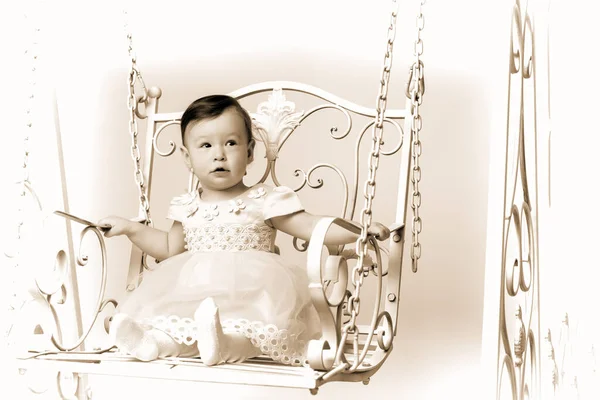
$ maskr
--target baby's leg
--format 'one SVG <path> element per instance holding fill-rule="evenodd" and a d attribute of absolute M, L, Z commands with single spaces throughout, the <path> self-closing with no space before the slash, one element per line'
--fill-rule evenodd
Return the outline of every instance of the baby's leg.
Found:
<path fill-rule="evenodd" d="M 199 332 L 198 345 L 201 358 L 205 364 L 210 366 L 230 362 L 241 362 L 249 358 L 257 356 L 261 353 L 257 348 L 253 346 L 249 339 L 241 334 L 225 334 L 221 326 L 218 308 L 212 298 L 207 298 L 199 306 L 195 314 L 195 319 L 198 325 Z"/>
<path fill-rule="evenodd" d="M 142 361 L 151 361 L 161 357 L 178 356 L 180 351 L 178 343 L 169 335 L 165 332 L 155 328 L 145 329 L 138 323 L 130 317 L 125 314 L 118 314 L 113 317 L 110 330 L 110 334 L 114 344 L 121 350 L 129 354 Z"/>
<path fill-rule="evenodd" d="M 224 334 L 227 347 L 224 352 L 222 349 L 222 354 L 225 353 L 224 362 L 237 363 L 242 362 L 249 358 L 256 357 L 263 353 L 256 347 L 255 347 L 249 339 L 241 333 L 236 332 L 234 333 L 228 333 Z"/>

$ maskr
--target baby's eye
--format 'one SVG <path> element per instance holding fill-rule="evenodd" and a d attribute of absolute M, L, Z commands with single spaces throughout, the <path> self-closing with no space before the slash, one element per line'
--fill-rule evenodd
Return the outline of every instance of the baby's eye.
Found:
<path fill-rule="evenodd" d="M 237 142 L 234 140 L 230 140 L 226 142 L 226 145 L 229 146 L 233 146 L 237 145 Z"/>
<path fill-rule="evenodd" d="M 210 143 L 203 143 L 198 147 L 203 148 L 209 148 L 211 147 Z"/>

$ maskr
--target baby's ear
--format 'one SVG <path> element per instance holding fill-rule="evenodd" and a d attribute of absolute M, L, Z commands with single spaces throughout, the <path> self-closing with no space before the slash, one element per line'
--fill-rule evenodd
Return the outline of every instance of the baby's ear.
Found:
<path fill-rule="evenodd" d="M 188 169 L 192 169 L 191 162 L 188 150 L 184 147 L 180 147 L 181 154 Z"/>

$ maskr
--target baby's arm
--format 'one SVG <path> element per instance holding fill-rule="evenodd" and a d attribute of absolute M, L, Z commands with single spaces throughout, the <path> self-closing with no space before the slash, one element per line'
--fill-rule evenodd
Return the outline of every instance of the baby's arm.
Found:
<path fill-rule="evenodd" d="M 322 216 L 316 216 L 304 211 L 300 211 L 292 214 L 270 218 L 270 221 L 276 229 L 306 241 L 309 240 L 316 224 L 321 220 Z M 354 242 L 358 239 L 357 235 L 337 225 L 332 224 L 327 233 L 325 240 L 325 244 L 330 245 L 341 245 Z M 377 222 L 372 222 L 368 232 L 377 237 L 381 241 L 385 240 L 389 237 L 390 233 L 389 229 L 383 225 Z"/>
<path fill-rule="evenodd" d="M 125 235 L 137 246 L 144 252 L 149 255 L 158 260 L 163 260 L 172 256 L 176 255 L 185 251 L 184 244 L 184 236 L 182 223 L 175 221 L 168 233 L 155 228 L 119 217 L 112 216 L 103 219 L 98 222 L 100 224 L 107 224 L 111 226 L 111 229 L 104 233 L 106 237 Z"/>

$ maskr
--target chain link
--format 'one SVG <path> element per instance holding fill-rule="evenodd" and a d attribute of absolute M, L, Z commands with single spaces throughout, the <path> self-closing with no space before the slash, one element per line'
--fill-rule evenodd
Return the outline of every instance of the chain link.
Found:
<path fill-rule="evenodd" d="M 363 189 L 365 203 L 361 212 L 361 233 L 356 242 L 357 264 L 353 269 L 352 280 L 354 291 L 348 298 L 347 308 L 351 318 L 342 328 L 340 343 L 336 353 L 335 362 L 340 364 L 348 337 L 352 335 L 353 351 L 353 365 L 345 364 L 345 372 L 352 372 L 356 370 L 360 363 L 358 340 L 360 331 L 355 323 L 360 312 L 360 292 L 369 269 L 364 267 L 364 260 L 367 255 L 369 239 L 368 232 L 372 222 L 372 206 L 376 191 L 376 175 L 379 164 L 380 151 L 383 140 L 383 129 L 392 61 L 398 10 L 397 0 L 392 0 L 393 7 L 388 30 L 387 43 L 377 100 L 376 117 L 372 132 L 372 144 L 368 162 L 369 173 Z M 414 46 L 415 62 L 411 68 L 406 93 L 411 101 L 411 122 L 413 167 L 411 173 L 411 181 L 413 185 L 412 207 L 414 215 L 412 227 L 413 237 L 413 247 L 411 251 L 411 257 L 413 261 L 412 269 L 416 273 L 418 260 L 421 254 L 421 248 L 417 237 L 422 228 L 422 221 L 419 215 L 419 208 L 421 204 L 421 195 L 418 185 L 421 178 L 421 171 L 419 160 L 422 150 L 419 134 L 422 127 L 422 121 L 419 108 L 424 92 L 424 68 L 420 57 L 423 51 L 423 43 L 421 37 L 421 32 L 424 27 L 424 19 L 422 10 L 425 0 L 421 0 L 417 20 L 417 34 Z"/>
<path fill-rule="evenodd" d="M 411 176 L 412 190 L 411 207 L 413 211 L 412 230 L 412 245 L 410 253 L 412 262 L 412 271 L 417 272 L 422 249 L 419 240 L 419 235 L 422 230 L 422 220 L 419 211 L 422 199 L 419 184 L 421 180 L 421 176 L 420 157 L 422 153 L 422 145 L 420 139 L 420 132 L 422 128 L 422 119 L 420 113 L 420 108 L 425 90 L 424 69 L 424 65 L 420 57 L 423 52 L 423 42 L 421 37 L 421 33 L 424 27 L 423 6 L 427 0 L 421 0 L 419 6 L 419 13 L 416 19 L 416 37 L 413 48 L 415 60 L 410 69 L 406 93 L 411 102 L 411 125 L 412 147 L 412 165 Z"/>
<path fill-rule="evenodd" d="M 346 339 L 352 334 L 354 358 L 353 364 L 347 368 L 348 373 L 357 370 L 359 363 L 358 344 L 359 330 L 356 324 L 356 320 L 360 312 L 360 292 L 365 278 L 370 270 L 364 266 L 364 262 L 369 241 L 368 232 L 372 222 L 372 206 L 376 191 L 376 175 L 379 164 L 381 146 L 383 142 L 383 129 L 391 69 L 392 65 L 393 47 L 396 34 L 396 22 L 398 11 L 398 2 L 393 0 L 389 26 L 387 36 L 386 48 L 377 99 L 375 120 L 372 131 L 372 140 L 368 163 L 369 172 L 362 191 L 366 200 L 360 215 L 362 228 L 361 233 L 356 242 L 357 263 L 353 269 L 352 280 L 354 291 L 348 298 L 348 307 L 350 318 L 343 328 L 342 337 L 335 361 L 339 361 L 344 350 Z"/>
<path fill-rule="evenodd" d="M 30 149 L 30 139 L 34 128 L 33 111 L 36 99 L 35 95 L 37 83 L 36 79 L 38 59 L 37 47 L 40 28 L 34 25 L 29 48 L 25 50 L 24 54 L 29 64 L 29 88 L 25 108 L 25 118 L 23 130 L 23 146 L 22 179 L 18 182 L 20 185 L 17 207 L 16 238 L 14 253 L 6 256 L 14 259 L 12 269 L 9 273 L 9 279 L 12 283 L 13 291 L 9 300 L 7 310 L 9 314 L 6 327 L 4 334 L 5 339 L 8 339 L 15 320 L 14 314 L 22 305 L 24 301 L 21 299 L 16 291 L 20 264 L 20 259 L 22 247 L 22 228 L 25 222 L 25 218 L 26 198 L 28 190 L 30 175 L 29 165 Z M 25 15 L 26 20 L 33 17 Z"/>
<path fill-rule="evenodd" d="M 547 183 L 548 191 L 548 206 L 551 207 L 552 203 L 553 186 L 552 183 L 552 157 L 553 153 L 552 148 L 552 137 L 553 130 L 552 126 L 551 97 L 551 77 L 552 79 L 550 62 L 551 48 L 551 35 L 550 33 L 552 17 L 551 12 L 551 0 L 548 0 L 548 21 L 546 27 L 546 51 L 547 79 L 547 92 L 548 134 L 548 165 L 547 163 L 548 177 Z"/>
<path fill-rule="evenodd" d="M 38 59 L 37 50 L 37 38 L 40 29 L 37 27 L 33 27 L 33 35 L 30 48 L 25 51 L 25 55 L 30 59 L 30 75 L 29 88 L 26 105 L 25 114 L 25 126 L 23 130 L 23 152 L 22 175 L 19 206 L 18 210 L 19 218 L 17 225 L 17 239 L 21 239 L 21 229 L 24 223 L 24 213 L 25 199 L 27 192 L 27 186 L 29 183 L 30 175 L 29 167 L 30 145 L 29 146 L 31 132 L 33 131 L 33 123 L 32 111 L 34 107 L 37 81 L 36 83 L 37 59 Z"/>
<path fill-rule="evenodd" d="M 138 108 L 139 103 L 146 103 L 148 96 L 148 91 L 140 71 L 137 66 L 137 57 L 134 50 L 132 36 L 127 19 L 128 15 L 126 10 L 124 10 L 125 23 L 124 26 L 128 43 L 128 53 L 130 60 L 130 69 L 128 77 L 128 92 L 127 105 L 129 112 L 129 131 L 131 138 L 131 156 L 134 163 L 134 178 L 138 187 L 140 207 L 144 214 L 145 222 L 148 225 L 152 225 L 149 202 L 146 192 L 146 184 L 143 172 L 141 166 L 141 155 L 138 143 L 138 126 L 137 122 Z M 137 97 L 135 90 L 135 82 L 139 82 L 144 92 L 142 96 Z"/>

